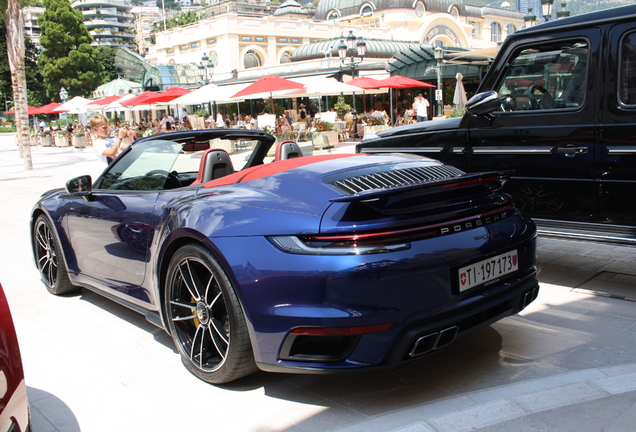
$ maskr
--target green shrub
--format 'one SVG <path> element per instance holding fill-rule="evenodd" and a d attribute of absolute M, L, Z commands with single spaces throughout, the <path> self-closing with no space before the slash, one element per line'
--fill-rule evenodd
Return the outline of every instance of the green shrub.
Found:
<path fill-rule="evenodd" d="M 464 107 L 454 106 L 451 111 L 449 117 L 461 117 L 465 114 L 466 110 Z"/>
<path fill-rule="evenodd" d="M 315 127 L 317 132 L 330 131 L 333 129 L 334 125 L 333 123 L 324 121 L 317 120 L 314 124 Z"/>
<path fill-rule="evenodd" d="M 335 105 L 334 104 L 334 109 L 338 114 L 340 117 L 344 118 L 345 115 L 352 110 L 351 106 L 345 102 L 345 101 L 344 97 L 340 96 L 339 96 L 337 101 Z"/>

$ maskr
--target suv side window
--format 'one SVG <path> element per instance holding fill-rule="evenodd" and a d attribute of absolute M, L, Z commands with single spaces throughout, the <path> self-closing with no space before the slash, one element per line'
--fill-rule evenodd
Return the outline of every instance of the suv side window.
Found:
<path fill-rule="evenodd" d="M 555 42 L 523 49 L 512 60 L 505 74 L 498 91 L 502 102 L 500 111 L 551 110 L 575 109 L 582 105 L 586 96 L 585 92 L 588 68 L 589 45 L 585 40 Z"/>
<path fill-rule="evenodd" d="M 619 97 L 619 101 L 622 105 L 631 106 L 636 106 L 636 33 L 628 33 L 623 38 L 620 51 L 619 78 L 619 87 L 618 91 Z"/>

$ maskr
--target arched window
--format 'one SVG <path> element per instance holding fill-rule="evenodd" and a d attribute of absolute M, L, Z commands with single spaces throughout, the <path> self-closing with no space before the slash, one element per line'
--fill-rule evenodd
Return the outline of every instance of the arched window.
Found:
<path fill-rule="evenodd" d="M 339 18 L 339 13 L 336 11 L 338 10 L 332 10 L 328 12 L 327 16 L 327 20 L 333 20 Z"/>
<path fill-rule="evenodd" d="M 420 18 L 424 15 L 425 11 L 425 6 L 423 2 L 422 1 L 418 1 L 415 6 L 415 12 L 418 18 Z"/>
<path fill-rule="evenodd" d="M 292 54 L 290 52 L 286 52 L 284 53 L 283 53 L 280 59 L 280 62 L 281 64 L 286 63 L 291 63 L 292 60 L 291 57 Z"/>
<path fill-rule="evenodd" d="M 209 56 L 209 61 L 212 63 L 213 67 L 217 67 L 218 63 L 218 54 L 214 51 L 213 51 L 209 53 L 208 58 Z"/>
<path fill-rule="evenodd" d="M 449 12 L 451 16 L 452 16 L 457 19 L 459 16 L 459 11 L 457 7 L 456 6 L 452 6 L 454 7 L 451 7 Z"/>
<path fill-rule="evenodd" d="M 507 27 L 507 34 L 510 35 L 516 32 L 517 30 L 516 26 L 512 24 L 508 24 Z"/>
<path fill-rule="evenodd" d="M 366 4 L 361 8 L 360 13 L 362 15 L 372 15 L 373 11 L 372 5 Z"/>
<path fill-rule="evenodd" d="M 257 53 L 252 50 L 250 50 L 245 54 L 244 61 L 244 68 L 247 69 L 261 66 L 261 60 Z"/>
<path fill-rule="evenodd" d="M 491 25 L 491 41 L 497 43 L 501 42 L 502 40 L 502 29 L 501 25 L 497 22 L 493 22 Z"/>

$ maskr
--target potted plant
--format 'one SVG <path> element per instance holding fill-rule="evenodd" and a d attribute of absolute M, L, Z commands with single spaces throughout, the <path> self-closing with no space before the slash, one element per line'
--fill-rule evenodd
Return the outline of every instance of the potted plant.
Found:
<path fill-rule="evenodd" d="M 200 110 L 195 111 L 193 121 L 191 122 L 194 129 L 206 129 L 205 121 L 209 116 L 210 115 L 208 111 L 204 109 L 200 109 Z"/>
<path fill-rule="evenodd" d="M 364 127 L 364 134 L 375 134 L 380 131 L 388 129 L 389 125 L 388 127 L 385 117 L 367 116 L 363 117 Z"/>
<path fill-rule="evenodd" d="M 72 143 L 73 147 L 78 148 L 84 148 L 86 145 L 86 137 L 84 133 L 82 132 L 77 132 L 72 134 Z"/>
<path fill-rule="evenodd" d="M 64 130 L 57 130 L 55 135 L 54 137 L 55 141 L 55 145 L 58 147 L 66 147 L 70 145 L 70 143 L 66 133 Z"/>
<path fill-rule="evenodd" d="M 315 130 L 319 133 L 326 136 L 328 138 L 329 146 L 335 146 L 338 142 L 338 131 L 334 129 L 334 124 L 326 121 L 316 120 L 314 124 Z"/>
<path fill-rule="evenodd" d="M 43 146 L 51 146 L 53 143 L 52 138 L 50 134 L 46 132 L 38 132 L 38 140 L 40 145 Z"/>
<path fill-rule="evenodd" d="M 339 96 L 335 105 L 334 104 L 334 109 L 337 113 L 340 118 L 344 120 L 345 119 L 345 115 L 352 110 L 351 106 L 345 102 L 345 101 L 344 97 L 340 96 Z"/>

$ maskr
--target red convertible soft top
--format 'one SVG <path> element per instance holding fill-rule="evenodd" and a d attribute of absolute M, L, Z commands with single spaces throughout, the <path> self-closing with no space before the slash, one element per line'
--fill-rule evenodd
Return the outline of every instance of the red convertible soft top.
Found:
<path fill-rule="evenodd" d="M 221 186 L 244 182 L 266 177 L 290 170 L 296 168 L 324 161 L 354 156 L 359 156 L 359 154 L 328 154 L 324 155 L 299 157 L 255 166 L 234 173 L 208 182 L 201 186 L 207 188 Z"/>

